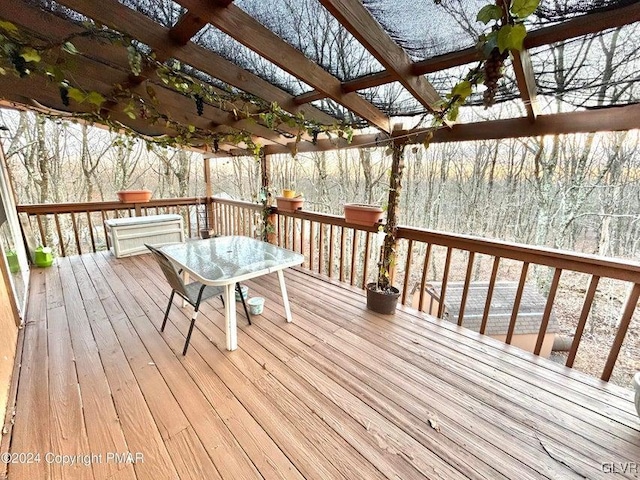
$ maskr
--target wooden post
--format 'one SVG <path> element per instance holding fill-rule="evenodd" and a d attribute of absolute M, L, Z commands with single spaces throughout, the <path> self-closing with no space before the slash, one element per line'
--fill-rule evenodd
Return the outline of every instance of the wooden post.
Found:
<path fill-rule="evenodd" d="M 214 227 L 214 214 L 212 196 L 213 196 L 211 178 L 211 168 L 210 164 L 211 160 L 211 157 L 204 157 L 204 170 L 205 192 L 205 204 L 207 223 L 200 228 L 202 228 L 211 231 Z"/>
<path fill-rule="evenodd" d="M 379 285 L 384 288 L 393 286 L 396 270 L 397 229 L 398 217 L 397 219 L 402 183 L 402 178 L 404 167 L 404 142 L 394 140 L 392 147 L 393 154 L 389 187 L 386 227 L 386 234 L 383 246 L 382 263 L 379 270 L 378 281 Z M 393 130 L 398 130 L 398 124 Z"/>
<path fill-rule="evenodd" d="M 272 244 L 276 244 L 277 242 L 275 227 L 276 221 L 276 216 L 268 210 L 273 205 L 273 200 L 270 188 L 270 180 L 269 176 L 270 168 L 270 159 L 262 148 L 260 152 L 261 188 L 263 196 L 263 210 L 262 217 L 264 229 L 263 232 L 263 240 Z"/>

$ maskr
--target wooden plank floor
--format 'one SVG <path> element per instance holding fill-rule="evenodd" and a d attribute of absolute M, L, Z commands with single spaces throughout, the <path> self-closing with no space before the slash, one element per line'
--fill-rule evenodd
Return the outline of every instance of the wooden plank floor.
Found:
<path fill-rule="evenodd" d="M 59 259 L 53 268 L 33 271 L 11 447 L 16 463 L 8 464 L 9 479 L 80 478 L 85 479 L 242 479 L 261 478 L 326 479 L 547 478 L 551 479 L 637 477 L 640 460 L 640 421 L 635 414 L 630 392 L 567 369 L 447 323 L 428 318 L 407 309 L 388 317 L 367 312 L 362 292 L 300 271 L 287 270 L 286 277 L 295 322 L 285 323 L 276 275 L 249 282 L 250 294 L 266 297 L 265 312 L 249 325 L 239 312 L 239 350 L 226 352 L 221 300 L 212 299 L 202 307 L 187 356 L 180 355 L 192 309 L 174 305 L 166 331 L 158 332 L 170 291 L 149 255 L 117 260 L 107 252 Z"/>

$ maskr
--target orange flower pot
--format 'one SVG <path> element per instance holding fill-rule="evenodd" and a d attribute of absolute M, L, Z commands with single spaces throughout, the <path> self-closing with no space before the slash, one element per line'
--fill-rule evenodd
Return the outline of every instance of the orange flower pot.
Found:
<path fill-rule="evenodd" d="M 289 198 L 278 196 L 276 198 L 276 205 L 278 210 L 282 212 L 287 212 L 291 213 L 302 208 L 304 202 L 304 198 L 301 197 Z"/>
<path fill-rule="evenodd" d="M 381 220 L 383 216 L 383 209 L 380 207 L 375 205 L 361 204 L 344 204 L 344 213 L 346 222 L 352 224 L 366 226 L 373 226 Z"/>
<path fill-rule="evenodd" d="M 117 192 L 118 197 L 120 202 L 127 203 L 141 203 L 148 202 L 151 198 L 152 192 L 149 190 L 126 190 Z"/>

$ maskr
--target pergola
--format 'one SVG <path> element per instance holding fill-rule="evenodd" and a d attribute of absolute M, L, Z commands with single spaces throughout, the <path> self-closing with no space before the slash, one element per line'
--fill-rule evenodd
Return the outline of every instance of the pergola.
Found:
<path fill-rule="evenodd" d="M 362 53 L 372 66 L 366 73 L 352 78 L 336 73 L 335 59 L 321 65 L 303 50 L 304 45 L 295 45 L 278 29 L 268 28 L 265 21 L 248 13 L 259 9 L 254 2 L 183 0 L 162 3 L 108 0 L 65 0 L 40 6 L 26 0 L 17 0 L 0 4 L 0 17 L 47 43 L 60 43 L 86 29 L 86 21 L 119 32 L 161 62 L 178 61 L 181 69 L 221 92 L 245 93 L 268 104 L 275 102 L 290 115 L 303 114 L 306 119 L 324 125 L 348 122 L 357 128 L 351 143 L 343 138 L 303 135 L 296 139 L 298 131 L 287 124 L 273 125 L 239 116 L 229 109 L 208 104 L 199 116 L 191 98 L 162 83 L 154 68 L 145 67 L 136 75 L 132 74 L 125 45 L 99 41 L 91 36 L 74 36 L 74 80 L 87 91 L 97 91 L 108 100 L 119 86 L 129 88 L 148 100 L 157 102 L 162 113 L 179 123 L 215 133 L 243 132 L 263 147 L 264 154 L 310 151 L 386 144 L 392 136 L 400 136 L 410 143 L 423 143 L 427 130 L 420 123 L 411 131 L 394 128 L 395 116 L 428 116 L 439 109 L 438 103 L 447 92 L 430 81 L 431 74 L 449 75 L 450 70 L 480 60 L 480 52 L 472 46 L 430 56 L 427 49 L 418 55 L 400 45 L 402 38 L 385 19 L 393 1 L 319 0 L 317 10 L 332 15 L 336 31 L 354 40 L 348 44 Z M 539 22 L 529 27 L 522 52 L 513 52 L 507 75 L 515 79 L 513 91 L 504 91 L 501 101 L 520 96 L 522 117 L 446 125 L 435 133 L 432 141 L 459 141 L 640 128 L 640 105 L 634 101 L 633 92 L 624 100 L 616 99 L 595 108 L 578 108 L 566 113 L 545 113 L 539 105 L 537 79 L 540 74 L 528 50 L 555 45 L 640 21 L 640 3 L 625 1 L 581 3 L 582 12 L 565 15 L 562 21 Z M 62 104 L 57 82 L 34 76 L 21 78 L 7 73 L 0 82 L 0 95 L 4 105 L 53 112 L 86 112 L 96 107 L 83 103 Z M 142 117 L 128 115 L 123 105 L 107 100 L 101 107 L 101 115 L 148 136 L 175 135 L 171 126 L 147 122 Z M 224 37 L 237 49 L 270 67 L 269 73 L 260 73 L 218 49 L 215 42 Z M 395 85 L 406 108 L 377 102 L 371 91 L 386 85 Z M 215 149 L 210 145 L 194 145 L 204 150 L 225 156 L 246 154 L 245 146 L 222 142 Z M 155 4 L 180 15 L 173 25 L 165 26 L 153 13 Z M 235 103 L 236 109 L 257 112 L 256 103 L 250 100 Z M 474 18 L 477 4 L 461 2 Z M 398 8 L 410 9 L 410 2 L 398 2 Z M 283 86 L 283 79 L 296 84 L 298 88 Z M 155 99 L 149 97 L 147 86 L 153 86 Z M 275 2 L 273 9 L 283 9 L 283 2 Z M 632 86 L 638 78 L 623 79 Z M 427 7 L 436 11 L 436 3 Z"/>
<path fill-rule="evenodd" d="M 20 244 L 20 223 L 37 230 L 45 248 L 48 229 L 55 233 L 61 253 L 50 268 L 28 270 L 25 252 L 12 252 L 16 268 L 0 257 L 0 412 L 5 419 L 0 447 L 2 478 L 120 478 L 124 479 L 235 478 L 599 478 L 607 474 L 636 475 L 640 430 L 631 392 L 610 381 L 617 361 L 635 356 L 636 333 L 627 336 L 640 296 L 640 263 L 396 224 L 405 145 L 640 129 L 640 42 L 636 40 L 640 9 L 638 0 L 543 0 L 528 27 L 522 50 L 512 51 L 496 100 L 509 106 L 485 116 L 478 114 L 482 96 L 472 94 L 460 122 L 433 122 L 452 87 L 482 58 L 476 46 L 478 0 L 8 0 L 0 2 L 0 40 L 12 28 L 29 36 L 34 48 L 23 50 L 0 78 L 0 106 L 84 119 L 162 139 L 202 131 L 180 146 L 202 150 L 206 158 L 260 154 L 262 187 L 269 187 L 269 155 L 391 145 L 393 153 L 386 223 L 359 225 L 341 216 L 232 199 L 212 196 L 209 160 L 205 161 L 206 196 L 129 204 L 115 201 L 13 205 L 7 172 L 0 167 L 0 206 L 12 214 L 14 243 Z M 167 329 L 160 327 L 171 289 L 148 254 L 117 259 L 108 248 L 106 220 L 171 212 L 183 213 L 189 237 L 212 228 L 221 236 L 258 236 L 303 255 L 303 267 L 287 271 L 294 322 L 284 318 L 274 278 L 249 279 L 250 293 L 268 299 L 262 316 L 239 326 L 238 349 L 230 353 L 224 349 L 227 321 L 217 300 L 204 304 L 186 357 L 183 348 L 190 310 L 166 309 Z M 600 379 L 580 373 L 578 354 L 595 345 L 585 334 L 598 317 L 592 310 L 601 289 L 612 283 L 628 292 L 604 350 Z M 568 275 L 578 296 L 577 277 L 589 283 L 571 315 L 575 331 L 564 366 L 540 357 L 554 309 L 564 298 L 560 288 Z M 550 283 L 531 354 L 512 345 L 529 272 L 539 268 L 549 273 Z M 518 279 L 505 342 L 487 337 L 493 291 L 506 265 Z M 628 47 L 616 57 L 618 69 L 597 59 L 585 64 L 568 57 L 565 71 L 550 69 L 541 56 L 572 55 L 583 41 L 603 46 L 620 32 Z M 399 308 L 394 316 L 365 308 L 363 294 L 373 272 L 395 272 Z M 467 330 L 473 308 L 465 308 L 475 272 L 488 280 L 479 331 Z M 456 325 L 442 320 L 448 281 L 464 274 Z M 165 67 L 232 101 L 216 103 L 161 76 Z M 432 277 L 439 279 L 439 304 L 433 313 L 426 297 Z M 124 90 L 159 114 L 152 119 L 132 107 Z M 40 52 L 50 68 L 46 75 L 26 74 L 30 61 L 40 62 Z M 387 234 L 380 263 L 374 238 L 382 225 Z M 74 235 L 66 252 L 60 220 L 68 221 Z M 14 279 L 25 282 L 24 306 L 17 305 Z M 292 122 L 269 116 L 276 103 Z M 0 43 L 0 59 L 5 62 L 11 49 Z M 488 261 L 485 271 L 475 266 L 478 258 Z M 506 13 L 505 0 L 494 1 Z"/>

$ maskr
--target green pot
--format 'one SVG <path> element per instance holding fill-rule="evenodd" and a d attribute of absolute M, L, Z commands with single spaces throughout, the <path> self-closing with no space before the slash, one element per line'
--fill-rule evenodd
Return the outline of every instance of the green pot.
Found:
<path fill-rule="evenodd" d="M 9 267 L 10 272 L 12 273 L 16 273 L 20 270 L 20 266 L 19 264 L 17 255 L 15 251 L 11 250 L 5 252 L 5 254 Z"/>
<path fill-rule="evenodd" d="M 36 248 L 35 253 L 35 264 L 39 267 L 48 267 L 52 265 L 53 261 L 53 256 L 52 251 L 50 247 L 41 247 Z"/>

